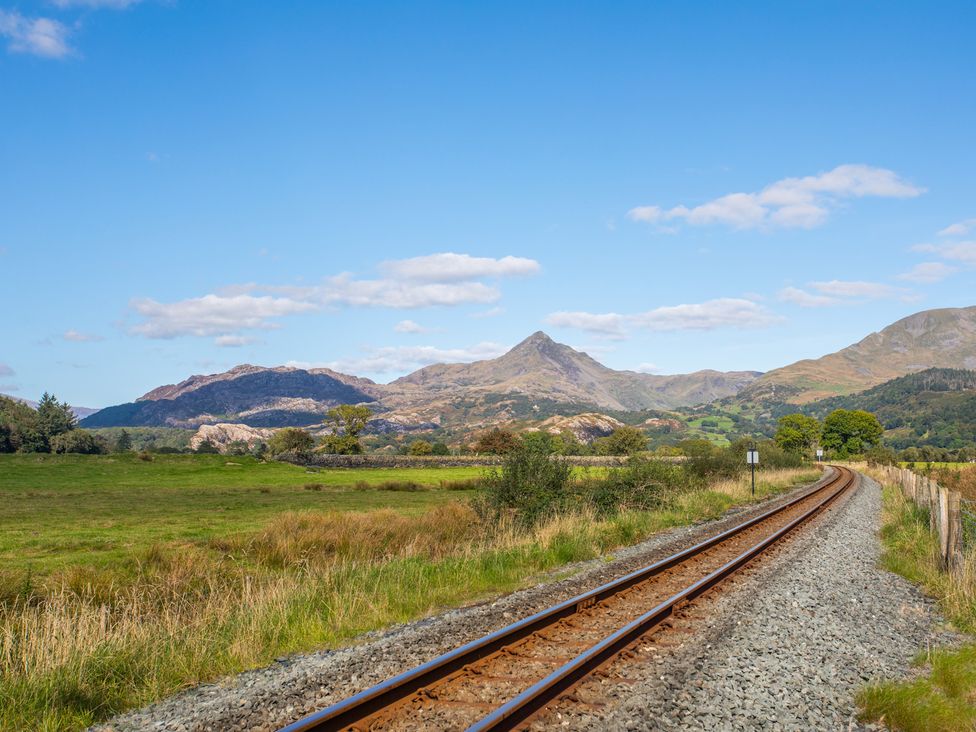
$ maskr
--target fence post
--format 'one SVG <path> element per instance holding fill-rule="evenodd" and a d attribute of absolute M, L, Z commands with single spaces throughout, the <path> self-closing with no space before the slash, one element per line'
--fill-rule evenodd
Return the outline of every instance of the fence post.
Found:
<path fill-rule="evenodd" d="M 963 564 L 963 532 L 961 506 L 961 494 L 955 491 L 949 491 L 947 507 L 949 530 L 947 545 L 947 564 L 950 572 L 957 573 L 961 571 Z"/>
<path fill-rule="evenodd" d="M 928 502 L 930 514 L 930 529 L 932 533 L 938 535 L 939 525 L 938 484 L 926 477 L 926 483 L 928 495 Z"/>
<path fill-rule="evenodd" d="M 950 557 L 950 546 L 951 532 L 949 512 L 949 491 L 941 486 L 937 486 L 938 538 L 939 542 L 940 556 L 943 569 L 948 569 Z"/>

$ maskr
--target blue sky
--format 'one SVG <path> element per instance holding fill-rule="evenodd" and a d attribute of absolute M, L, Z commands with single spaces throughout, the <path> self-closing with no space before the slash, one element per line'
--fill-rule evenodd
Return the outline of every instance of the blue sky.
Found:
<path fill-rule="evenodd" d="M 975 76 L 973 3 L 877 2 L 441 3 L 58 0 L 0 2 L 0 391 L 31 399 L 48 389 L 78 405 L 102 406 L 130 400 L 155 386 L 242 363 L 327 365 L 385 382 L 430 362 L 493 357 L 539 328 L 614 367 L 674 373 L 706 368 L 764 370 L 835 350 L 919 309 L 976 305 Z"/>

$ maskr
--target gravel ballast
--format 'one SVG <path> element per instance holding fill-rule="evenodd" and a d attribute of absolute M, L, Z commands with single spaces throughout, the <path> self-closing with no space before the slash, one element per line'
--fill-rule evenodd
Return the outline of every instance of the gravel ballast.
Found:
<path fill-rule="evenodd" d="M 601 702 L 611 702 L 596 715 L 575 710 L 540 720 L 539 726 L 568 729 L 846 729 L 853 724 L 853 693 L 866 679 L 904 675 L 914 654 L 928 643 L 943 643 L 950 637 L 932 628 L 938 619 L 930 603 L 905 581 L 877 568 L 880 495 L 877 485 L 866 478 L 859 490 L 758 565 L 740 574 L 731 588 L 695 605 L 648 649 L 641 649 L 642 663 L 615 669 L 596 681 Z M 93 728 L 101 731 L 174 730 L 189 732 L 274 729 L 511 622 L 676 551 L 787 499 L 783 497 L 731 513 L 719 521 L 670 531 L 617 553 L 614 562 L 599 560 L 576 565 L 573 576 L 508 595 L 492 603 L 463 608 L 365 637 L 359 646 L 282 659 L 274 665 L 193 689 Z"/>

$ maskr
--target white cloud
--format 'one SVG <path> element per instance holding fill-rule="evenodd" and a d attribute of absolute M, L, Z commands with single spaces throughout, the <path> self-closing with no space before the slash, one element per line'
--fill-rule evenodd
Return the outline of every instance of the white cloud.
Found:
<path fill-rule="evenodd" d="M 341 305 L 361 307 L 386 307 L 396 309 L 410 309 L 437 306 L 452 306 L 470 303 L 493 303 L 502 296 L 498 289 L 480 282 L 434 283 L 424 283 L 389 279 L 369 280 L 356 280 L 350 275 L 344 274 L 327 279 L 323 285 L 313 288 L 299 288 L 298 292 L 304 291 L 308 293 L 309 299 L 317 301 L 324 305 Z"/>
<path fill-rule="evenodd" d="M 0 10 L 0 36 L 8 38 L 8 51 L 16 53 L 24 53 L 49 58 L 63 58 L 71 52 L 68 42 L 69 30 L 67 26 L 53 19 L 40 17 L 28 18 L 15 11 Z"/>
<path fill-rule="evenodd" d="M 403 374 L 431 364 L 442 363 L 468 363 L 475 361 L 495 358 L 504 354 L 510 348 L 500 344 L 491 342 L 482 342 L 468 348 L 444 349 L 432 346 L 393 346 L 366 349 L 363 356 L 336 360 L 319 364 L 296 361 L 290 362 L 286 365 L 302 368 L 308 368 L 316 365 L 323 366 L 344 373 L 367 374 Z"/>
<path fill-rule="evenodd" d="M 269 319 L 316 309 L 313 304 L 290 299 L 240 294 L 227 297 L 210 294 L 205 296 L 164 304 L 148 298 L 134 299 L 129 306 L 146 320 L 132 327 L 132 332 L 151 338 L 171 338 L 184 335 L 203 336 L 232 335 L 243 329 L 267 329 L 277 327 Z"/>
<path fill-rule="evenodd" d="M 15 384 L 0 384 L 0 393 L 7 393 L 16 392 L 20 390 L 19 385 Z"/>
<path fill-rule="evenodd" d="M 214 338 L 214 344 L 220 347 L 242 347 L 256 342 L 255 338 L 247 336 L 233 335 L 222 335 Z"/>
<path fill-rule="evenodd" d="M 799 178 L 786 178 L 775 182 L 757 192 L 739 192 L 731 193 L 693 207 L 681 205 L 668 209 L 655 205 L 634 207 L 628 213 L 628 217 L 635 221 L 657 224 L 680 220 L 694 226 L 721 224 L 740 229 L 781 227 L 786 228 L 812 228 L 823 224 L 843 199 L 866 197 L 906 198 L 920 195 L 924 190 L 905 181 L 891 170 L 864 165 L 846 164 L 821 174 Z"/>
<path fill-rule="evenodd" d="M 720 298 L 700 303 L 661 307 L 632 317 L 633 322 L 639 327 L 654 331 L 707 330 L 729 327 L 741 329 L 769 327 L 782 319 L 754 301 L 738 298 Z"/>
<path fill-rule="evenodd" d="M 823 295 L 817 295 L 795 287 L 789 286 L 784 288 L 779 292 L 778 297 L 781 301 L 788 302 L 804 307 L 824 307 L 839 304 L 841 301 L 836 298 Z"/>
<path fill-rule="evenodd" d="M 549 324 L 556 327 L 571 328 L 597 334 L 609 338 L 619 339 L 624 337 L 624 330 L 625 316 L 615 313 L 596 314 L 585 312 L 572 312 L 560 311 L 548 315 L 545 320 Z"/>
<path fill-rule="evenodd" d="M 394 332 L 413 334 L 421 334 L 429 332 L 429 330 L 412 320 L 403 320 L 397 323 L 394 327 Z"/>
<path fill-rule="evenodd" d="M 628 328 L 632 327 L 655 331 L 707 330 L 729 327 L 734 328 L 759 328 L 771 326 L 783 319 L 752 300 L 740 298 L 720 298 L 700 303 L 660 307 L 646 312 L 633 314 L 570 312 L 559 312 L 551 314 L 546 320 L 550 324 L 601 333 L 616 338 L 624 337 Z"/>
<path fill-rule="evenodd" d="M 640 373 L 652 374 L 656 374 L 660 372 L 660 368 L 656 364 L 649 362 L 643 362 L 637 365 L 635 370 Z"/>
<path fill-rule="evenodd" d="M 378 279 L 359 279 L 348 273 L 327 277 L 313 285 L 265 285 L 250 283 L 226 286 L 214 293 L 173 303 L 161 303 L 149 298 L 133 299 L 129 306 L 146 321 L 131 328 L 132 332 L 154 338 L 169 338 L 182 335 L 205 336 L 239 336 L 241 330 L 275 328 L 271 319 L 296 313 L 342 307 L 409 309 L 495 303 L 502 297 L 499 289 L 473 278 L 511 274 L 525 274 L 538 270 L 538 263 L 527 259 L 512 257 L 497 259 L 471 257 L 467 255 L 439 254 L 426 257 L 386 262 L 381 265 L 387 275 Z M 400 332 L 424 332 L 423 328 L 412 321 L 403 321 L 395 328 Z"/>
<path fill-rule="evenodd" d="M 951 225 L 937 232 L 939 236 L 963 236 L 976 229 L 976 218 L 971 218 Z"/>
<path fill-rule="evenodd" d="M 4 363 L 0 362 L 0 377 L 6 377 L 15 375 L 15 372 L 12 367 Z"/>
<path fill-rule="evenodd" d="M 955 268 L 940 262 L 924 262 L 916 265 L 909 271 L 898 276 L 899 279 L 912 282 L 923 283 L 935 283 L 941 281 L 951 274 L 958 270 Z"/>
<path fill-rule="evenodd" d="M 474 257 L 469 255 L 448 252 L 399 260 L 384 261 L 380 266 L 381 271 L 393 279 L 426 282 L 457 282 L 474 280 L 490 277 L 502 277 L 532 275 L 540 271 L 540 264 L 532 259 L 510 256 L 499 258 Z"/>
<path fill-rule="evenodd" d="M 95 334 L 86 334 L 72 329 L 64 332 L 62 336 L 65 341 L 76 342 L 94 342 L 103 340 L 103 337 Z"/>
<path fill-rule="evenodd" d="M 976 265 L 976 241 L 962 241 L 928 249 L 924 251 L 932 251 L 936 252 L 946 259 L 972 265 Z M 918 251 L 923 251 L 920 247 Z"/>
<path fill-rule="evenodd" d="M 834 297 L 880 299 L 892 297 L 903 294 L 903 290 L 881 283 L 861 281 L 850 281 L 833 280 L 829 281 L 809 283 L 813 288 L 826 295 Z"/>

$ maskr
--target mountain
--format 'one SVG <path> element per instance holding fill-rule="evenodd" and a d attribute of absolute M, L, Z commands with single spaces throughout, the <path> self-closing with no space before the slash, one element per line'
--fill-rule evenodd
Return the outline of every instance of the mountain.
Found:
<path fill-rule="evenodd" d="M 70 408 L 75 417 L 81 420 L 101 410 L 97 408 L 93 408 L 76 406 L 71 406 Z M 24 404 L 36 410 L 39 402 L 1 393 L 0 397 L 4 397 Z"/>
<path fill-rule="evenodd" d="M 387 385 L 387 398 L 393 401 L 439 400 L 453 395 L 508 394 L 547 399 L 558 402 L 595 405 L 601 408 L 622 410 L 665 409 L 701 403 L 735 393 L 758 377 L 760 372 L 733 372 L 701 371 L 684 375 L 665 376 L 613 370 L 601 364 L 587 354 L 555 341 L 539 330 L 498 358 L 466 364 L 439 364 L 426 367 Z"/>
<path fill-rule="evenodd" d="M 374 397 L 353 385 L 359 381 L 348 377 L 342 380 L 327 369 L 307 370 L 287 367 L 267 368 L 243 365 L 222 374 L 192 377 L 178 384 L 160 387 L 144 395 L 134 402 L 106 408 L 82 421 L 82 427 L 145 426 L 196 427 L 202 424 L 243 423 L 253 427 L 304 426 L 320 423 L 326 411 L 337 404 L 374 402 Z"/>
<path fill-rule="evenodd" d="M 835 409 L 864 409 L 875 414 L 886 430 L 885 442 L 897 449 L 913 446 L 929 445 L 951 449 L 972 445 L 976 437 L 976 371 L 934 368 L 894 379 L 859 393 L 812 402 L 804 407 L 804 411 L 821 418 Z"/>
<path fill-rule="evenodd" d="M 859 392 L 898 377 L 930 368 L 976 369 L 976 306 L 970 307 L 922 311 L 902 319 L 850 346 L 817 359 L 803 360 L 766 373 L 753 384 L 737 395 L 736 402 L 782 402 L 802 404 L 824 398 Z"/>
<path fill-rule="evenodd" d="M 241 423 L 254 427 L 316 424 L 322 421 L 325 411 L 339 403 L 370 403 L 378 420 L 371 426 L 377 431 L 488 424 L 529 417 L 542 419 L 555 414 L 576 414 L 597 409 L 623 410 L 665 409 L 701 403 L 734 394 L 760 376 L 758 372 L 730 372 L 702 371 L 685 375 L 662 376 L 610 369 L 587 355 L 537 332 L 499 358 L 465 364 L 432 364 L 386 385 L 324 369 L 268 368 L 244 364 L 221 374 L 193 376 L 177 384 L 158 387 L 130 403 L 107 408 L 83 422 L 84 427 L 133 426 L 167 426 L 196 427 L 202 424 Z"/>

